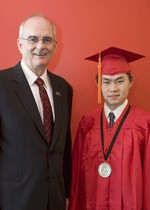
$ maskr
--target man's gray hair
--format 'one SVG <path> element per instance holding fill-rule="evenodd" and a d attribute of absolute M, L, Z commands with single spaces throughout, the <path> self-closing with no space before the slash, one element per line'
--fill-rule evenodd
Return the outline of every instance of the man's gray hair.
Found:
<path fill-rule="evenodd" d="M 23 36 L 24 28 L 25 23 L 30 19 L 34 18 L 35 17 L 40 17 L 48 21 L 52 27 L 54 36 L 56 40 L 56 27 L 54 23 L 50 21 L 50 19 L 44 15 L 40 13 L 36 13 L 38 14 L 34 14 L 30 16 L 28 16 L 25 20 L 24 19 L 20 25 L 19 32 L 19 38 L 21 38 Z"/>

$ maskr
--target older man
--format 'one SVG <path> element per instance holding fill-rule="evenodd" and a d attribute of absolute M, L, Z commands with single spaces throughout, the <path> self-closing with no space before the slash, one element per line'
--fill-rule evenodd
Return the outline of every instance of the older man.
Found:
<path fill-rule="evenodd" d="M 15 66 L 0 72 L 0 210 L 65 210 L 66 206 L 65 197 L 69 197 L 69 190 L 71 174 L 71 147 L 70 126 L 72 95 L 72 88 L 64 79 L 49 72 L 47 67 L 51 60 L 56 49 L 57 42 L 56 39 L 56 30 L 54 25 L 48 18 L 41 14 L 36 14 L 29 17 L 21 23 L 19 32 L 18 45 L 19 50 L 22 55 L 22 60 Z"/>

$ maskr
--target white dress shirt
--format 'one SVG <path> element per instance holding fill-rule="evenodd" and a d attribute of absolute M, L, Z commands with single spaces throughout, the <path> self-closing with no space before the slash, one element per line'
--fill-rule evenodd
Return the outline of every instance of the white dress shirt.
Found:
<path fill-rule="evenodd" d="M 21 62 L 21 66 L 26 78 L 28 82 L 34 97 L 36 103 L 41 117 L 43 123 L 43 109 L 41 100 L 39 92 L 39 88 L 35 82 L 35 81 L 38 77 L 37 75 L 26 66 L 23 60 Z M 44 81 L 44 86 L 46 90 L 51 104 L 53 116 L 53 120 L 55 120 L 54 109 L 54 103 L 53 99 L 52 88 L 51 84 L 50 79 L 47 74 L 47 68 L 44 73 L 40 78 Z"/>
<path fill-rule="evenodd" d="M 125 108 L 128 102 L 128 100 L 126 99 L 123 104 L 122 104 L 113 111 L 109 109 L 107 105 L 106 104 L 105 102 L 104 105 L 104 112 L 106 117 L 109 123 L 109 116 L 108 116 L 110 112 L 113 112 L 115 116 L 114 122 L 116 122 L 117 118 L 118 119 Z"/>

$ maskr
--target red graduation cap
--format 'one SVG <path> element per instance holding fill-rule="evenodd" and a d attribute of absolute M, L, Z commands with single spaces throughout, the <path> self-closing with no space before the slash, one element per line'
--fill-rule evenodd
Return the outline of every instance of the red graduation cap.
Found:
<path fill-rule="evenodd" d="M 114 47 L 110 47 L 110 48 L 104 50 L 98 53 L 93 55 L 86 58 L 84 59 L 88 60 L 93 61 L 100 63 L 98 65 L 98 98 L 99 104 L 101 101 L 101 87 L 100 89 L 101 81 L 101 75 L 103 74 L 108 75 L 112 75 L 124 73 L 131 73 L 131 70 L 129 64 L 131 62 L 139 59 L 145 57 L 145 56 L 135 53 L 122 49 Z"/>

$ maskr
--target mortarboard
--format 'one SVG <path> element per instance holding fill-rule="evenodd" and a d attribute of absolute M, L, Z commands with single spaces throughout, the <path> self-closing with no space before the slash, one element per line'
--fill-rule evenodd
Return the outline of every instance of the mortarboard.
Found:
<path fill-rule="evenodd" d="M 93 55 L 86 58 L 84 59 L 88 60 L 98 62 L 98 102 L 101 103 L 101 87 L 100 89 L 101 81 L 101 75 L 103 74 L 108 75 L 112 75 L 124 73 L 131 73 L 131 70 L 129 64 L 131 62 L 139 59 L 145 57 L 145 56 L 135 53 L 122 49 L 114 47 L 110 47 L 98 53 Z"/>

